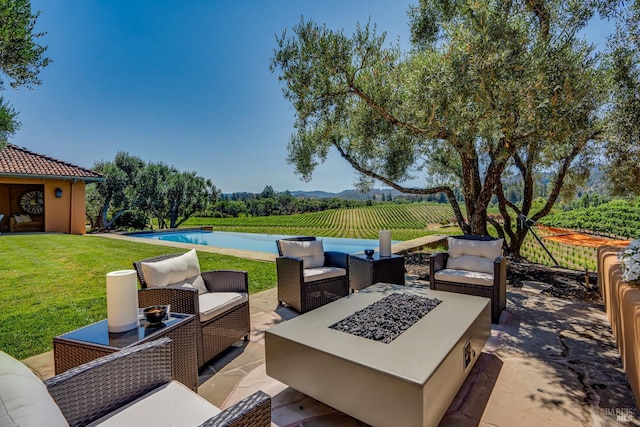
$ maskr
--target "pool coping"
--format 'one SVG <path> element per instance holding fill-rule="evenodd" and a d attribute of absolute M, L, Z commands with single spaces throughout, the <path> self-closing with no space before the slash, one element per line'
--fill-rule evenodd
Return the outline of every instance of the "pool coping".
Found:
<path fill-rule="evenodd" d="M 221 254 L 259 261 L 274 262 L 278 255 L 274 253 L 220 247 L 196 244 L 150 239 L 119 233 L 92 233 L 84 236 L 100 237 L 164 246 L 185 249 L 189 250 L 194 248 L 198 251 Z M 392 245 L 391 251 L 395 254 L 401 254 L 429 247 L 434 247 L 445 242 L 447 237 L 446 235 L 430 235 L 414 239 L 400 242 Z"/>

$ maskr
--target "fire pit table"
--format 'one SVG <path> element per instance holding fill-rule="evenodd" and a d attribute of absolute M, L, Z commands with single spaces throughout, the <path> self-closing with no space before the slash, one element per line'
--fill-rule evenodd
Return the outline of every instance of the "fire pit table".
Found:
<path fill-rule="evenodd" d="M 478 357 L 490 334 L 490 300 L 486 298 L 431 290 L 424 288 L 379 283 L 266 330 L 266 372 L 270 376 L 315 399 L 371 425 L 380 426 L 436 426 L 443 416 Z M 373 317 L 383 317 L 374 308 L 388 298 L 396 298 L 404 294 L 416 296 L 430 305 L 429 311 L 411 326 L 400 326 L 404 331 L 392 339 L 379 337 L 379 341 L 334 328 L 346 322 L 355 330 L 369 330 L 374 326 L 353 327 L 352 317 L 362 317 L 362 311 L 374 310 Z M 407 311 L 407 317 L 413 317 L 413 309 Z"/>

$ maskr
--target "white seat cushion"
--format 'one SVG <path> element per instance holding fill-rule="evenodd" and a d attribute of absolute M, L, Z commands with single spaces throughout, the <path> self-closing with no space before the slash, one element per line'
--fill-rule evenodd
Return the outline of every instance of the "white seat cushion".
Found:
<path fill-rule="evenodd" d="M 323 243 L 321 239 L 313 241 L 297 241 L 279 240 L 280 246 L 283 256 L 287 256 L 299 258 L 303 260 L 303 269 L 322 267 L 325 261 L 324 254 Z"/>
<path fill-rule="evenodd" d="M 309 268 L 303 270 L 303 278 L 305 283 L 326 279 L 337 277 L 346 276 L 346 269 L 342 268 L 334 267 L 319 267 L 317 268 Z"/>
<path fill-rule="evenodd" d="M 474 272 L 462 270 L 448 269 L 448 268 L 436 272 L 434 276 L 436 280 L 459 283 L 484 286 L 494 286 L 494 278 L 493 274 L 478 272 Z"/>
<path fill-rule="evenodd" d="M 179 256 L 156 262 L 141 262 L 141 269 L 146 283 L 148 287 L 154 287 L 172 285 L 200 275 L 200 268 L 199 263 L 195 249 L 193 249 Z"/>
<path fill-rule="evenodd" d="M 197 426 L 222 412 L 218 408 L 180 383 L 173 381 L 156 389 L 90 425 L 93 426 L 112 426 L 116 427 L 127 426 L 133 427 L 137 426 L 141 427 L 182 426 Z"/>
<path fill-rule="evenodd" d="M 49 394 L 45 385 L 27 366 L 5 353 L 0 351 L 0 426 L 68 426 L 67 422 L 54 400 Z"/>
<path fill-rule="evenodd" d="M 209 320 L 243 303 L 248 301 L 248 293 L 232 292 L 212 292 L 210 293 L 206 293 L 199 296 L 199 302 L 200 320 L 205 321 Z"/>

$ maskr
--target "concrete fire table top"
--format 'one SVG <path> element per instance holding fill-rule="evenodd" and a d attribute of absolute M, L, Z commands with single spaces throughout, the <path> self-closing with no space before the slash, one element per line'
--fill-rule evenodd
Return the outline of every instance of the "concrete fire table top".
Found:
<path fill-rule="evenodd" d="M 384 284 L 377 284 L 363 290 L 268 329 L 265 336 L 267 374 L 316 399 L 366 422 L 376 425 L 430 425 L 440 420 L 480 353 L 490 334 L 490 314 L 489 299 L 416 287 Z M 332 329 L 331 325 L 391 294 L 399 292 L 440 299 L 441 303 L 390 343 L 383 343 Z M 468 353 L 465 364 L 465 345 Z"/>

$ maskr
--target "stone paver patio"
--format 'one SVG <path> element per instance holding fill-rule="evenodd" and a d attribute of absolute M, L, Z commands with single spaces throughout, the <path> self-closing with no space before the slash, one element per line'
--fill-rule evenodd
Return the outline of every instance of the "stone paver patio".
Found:
<path fill-rule="evenodd" d="M 617 426 L 640 425 L 640 414 L 624 374 L 614 340 L 602 306 L 541 296 L 538 284 L 531 282 L 520 288 L 508 288 L 507 308 L 498 325 L 492 325 L 491 336 L 480 357 L 441 422 L 440 426 Z M 272 396 L 272 426 L 360 426 L 364 424 L 302 394 L 267 376 L 264 367 L 264 329 L 298 315 L 288 308 L 277 307 L 276 288 L 250 296 L 252 333 L 249 343 L 239 343 L 216 359 L 201 373 L 198 393 L 219 407 L 227 407 L 259 388 Z M 24 360 L 45 379 L 53 375 L 52 352 Z M 407 284 L 424 287 L 428 284 L 407 275 Z"/>

